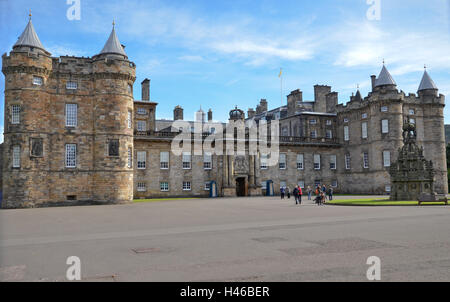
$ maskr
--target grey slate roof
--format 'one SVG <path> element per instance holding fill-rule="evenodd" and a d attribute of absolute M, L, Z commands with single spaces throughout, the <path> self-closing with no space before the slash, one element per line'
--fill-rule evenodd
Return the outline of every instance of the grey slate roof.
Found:
<path fill-rule="evenodd" d="M 378 78 L 376 80 L 375 87 L 386 85 L 396 85 L 396 83 L 384 65 L 383 66 L 383 67 Z"/>
<path fill-rule="evenodd" d="M 25 29 L 13 47 L 17 47 L 24 46 L 33 47 L 41 49 L 45 51 L 44 47 L 40 41 L 36 33 L 33 25 L 31 19 L 30 19 Z"/>
<path fill-rule="evenodd" d="M 103 49 L 100 54 L 118 54 L 127 57 L 127 56 L 116 34 L 114 26 L 112 30 L 112 31 Z"/>
<path fill-rule="evenodd" d="M 434 82 L 431 78 L 426 70 L 425 71 L 418 90 L 419 91 L 430 89 L 433 89 L 438 90 L 438 89 Z"/>

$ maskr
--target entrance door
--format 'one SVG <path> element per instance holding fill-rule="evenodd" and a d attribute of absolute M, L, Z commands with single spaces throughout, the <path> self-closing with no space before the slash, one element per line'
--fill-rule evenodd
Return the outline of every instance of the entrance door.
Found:
<path fill-rule="evenodd" d="M 247 195 L 246 188 L 246 182 L 244 177 L 241 177 L 236 179 L 236 194 L 238 197 L 242 197 Z"/>

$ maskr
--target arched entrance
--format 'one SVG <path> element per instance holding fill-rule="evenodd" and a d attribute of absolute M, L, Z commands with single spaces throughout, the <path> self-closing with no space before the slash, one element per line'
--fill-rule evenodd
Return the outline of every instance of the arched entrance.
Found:
<path fill-rule="evenodd" d="M 248 194 L 248 187 L 247 178 L 245 177 L 237 177 L 236 180 L 236 196 L 240 197 L 247 196 Z"/>

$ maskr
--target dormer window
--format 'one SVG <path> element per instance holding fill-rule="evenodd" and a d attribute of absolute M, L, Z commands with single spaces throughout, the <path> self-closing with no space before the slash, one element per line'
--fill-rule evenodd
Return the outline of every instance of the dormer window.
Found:
<path fill-rule="evenodd" d="M 310 122 L 311 125 L 313 125 L 317 124 L 317 120 L 315 119 L 311 119 Z"/>
<path fill-rule="evenodd" d="M 362 115 L 362 119 L 367 119 L 368 116 L 367 113 L 363 113 Z"/>
<path fill-rule="evenodd" d="M 349 121 L 349 119 L 348 118 L 344 118 L 343 122 L 346 123 L 350 122 Z"/>
<path fill-rule="evenodd" d="M 33 85 L 40 86 L 42 86 L 43 82 L 43 78 L 42 77 L 34 76 L 33 79 Z"/>
<path fill-rule="evenodd" d="M 381 108 L 381 112 L 388 112 L 388 107 L 386 106 L 382 106 Z"/>
<path fill-rule="evenodd" d="M 71 90 L 76 90 L 77 88 L 77 82 L 70 81 L 66 83 L 66 89 Z"/>

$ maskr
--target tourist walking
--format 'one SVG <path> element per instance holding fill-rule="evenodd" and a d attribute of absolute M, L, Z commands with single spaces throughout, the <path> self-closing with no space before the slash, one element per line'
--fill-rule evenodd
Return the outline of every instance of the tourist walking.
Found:
<path fill-rule="evenodd" d="M 321 190 L 324 195 L 325 200 L 327 196 L 327 189 L 325 184 L 322 185 L 322 190 Z"/>
<path fill-rule="evenodd" d="M 297 187 L 294 187 L 293 193 L 296 205 L 297 204 L 298 204 L 299 195 L 299 191 Z"/>
<path fill-rule="evenodd" d="M 333 189 L 331 186 L 328 191 L 329 199 L 330 201 L 333 200 Z"/>
<path fill-rule="evenodd" d="M 311 200 L 312 190 L 310 186 L 307 187 L 308 200 Z"/>
<path fill-rule="evenodd" d="M 291 196 L 291 195 L 289 186 L 288 188 L 287 186 L 287 196 L 289 200 Z"/>
<path fill-rule="evenodd" d="M 283 187 L 280 188 L 281 199 L 284 199 L 285 195 L 285 188 Z"/>
<path fill-rule="evenodd" d="M 299 196 L 298 194 L 299 204 L 303 203 L 302 202 L 302 197 L 303 193 L 301 188 L 299 185 L 298 188 Z"/>

